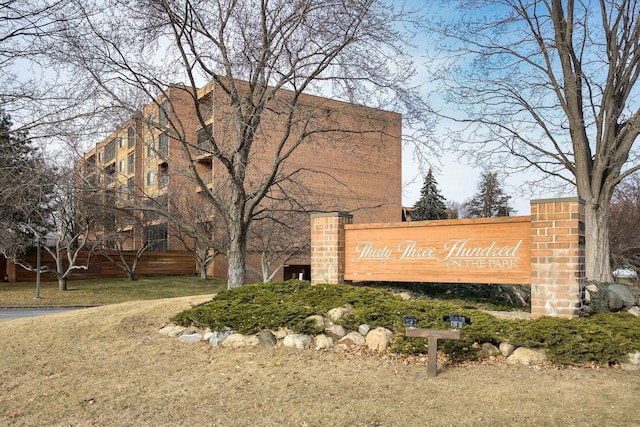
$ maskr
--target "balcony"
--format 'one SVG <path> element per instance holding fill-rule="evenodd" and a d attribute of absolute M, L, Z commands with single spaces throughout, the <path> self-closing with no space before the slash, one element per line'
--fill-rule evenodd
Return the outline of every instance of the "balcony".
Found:
<path fill-rule="evenodd" d="M 197 162 L 206 164 L 212 162 L 213 154 L 213 147 L 210 142 L 206 142 L 198 145 L 197 149 L 196 158 Z"/>

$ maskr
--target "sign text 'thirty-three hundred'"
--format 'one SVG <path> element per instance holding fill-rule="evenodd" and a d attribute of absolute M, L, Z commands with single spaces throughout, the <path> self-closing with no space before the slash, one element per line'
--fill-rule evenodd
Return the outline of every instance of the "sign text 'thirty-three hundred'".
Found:
<path fill-rule="evenodd" d="M 495 241 L 485 245 L 475 245 L 472 238 L 452 239 L 445 242 L 442 247 L 422 246 L 415 240 L 405 240 L 398 243 L 396 247 L 391 247 L 366 241 L 360 241 L 355 246 L 356 256 L 351 258 L 352 262 L 365 261 L 377 261 L 381 263 L 406 261 L 411 260 L 428 260 L 442 262 L 446 267 L 507 268 L 517 268 L 518 252 L 522 244 L 522 240 L 517 241 L 513 246 L 501 244 Z"/>

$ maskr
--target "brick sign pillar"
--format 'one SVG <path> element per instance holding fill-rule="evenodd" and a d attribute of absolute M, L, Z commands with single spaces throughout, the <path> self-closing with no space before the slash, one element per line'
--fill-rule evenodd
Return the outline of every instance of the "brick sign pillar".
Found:
<path fill-rule="evenodd" d="M 576 316 L 584 306 L 585 268 L 585 210 L 584 201 L 578 198 L 535 200 L 531 201 L 531 312 L 532 318 L 547 316 L 570 318 Z"/>
<path fill-rule="evenodd" d="M 311 217 L 311 284 L 328 283 L 344 283 L 344 266 L 345 252 L 344 225 L 352 223 L 353 216 L 346 213 L 335 212 L 331 213 L 313 214 Z"/>

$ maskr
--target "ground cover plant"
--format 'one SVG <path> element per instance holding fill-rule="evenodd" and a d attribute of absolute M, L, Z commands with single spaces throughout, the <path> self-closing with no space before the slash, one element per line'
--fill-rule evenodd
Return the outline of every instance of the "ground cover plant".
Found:
<path fill-rule="evenodd" d="M 181 325 L 222 330 L 229 328 L 237 333 L 251 334 L 266 329 L 289 328 L 298 333 L 318 333 L 322 331 L 307 318 L 312 315 L 323 314 L 335 307 L 350 306 L 352 311 L 337 322 L 354 331 L 361 324 L 367 324 L 371 327 L 384 327 L 396 333 L 396 339 L 391 351 L 408 354 L 427 353 L 426 339 L 406 338 L 402 317 L 407 314 L 418 316 L 418 328 L 451 329 L 450 324 L 443 319 L 454 312 L 472 318 L 472 324 L 463 328 L 460 340 L 442 340 L 438 347 L 454 361 L 473 360 L 478 358 L 475 344 L 508 342 L 515 345 L 547 350 L 549 359 L 553 362 L 564 364 L 587 364 L 609 365 L 626 362 L 628 353 L 640 351 L 640 320 L 627 313 L 601 313 L 577 317 L 571 320 L 545 317 L 536 320 L 516 319 L 499 319 L 471 304 L 431 299 L 404 300 L 388 291 L 365 286 L 337 285 L 327 284 L 312 286 L 307 282 L 291 281 L 282 283 L 255 284 L 220 292 L 211 301 L 176 314 L 171 320 Z"/>
<path fill-rule="evenodd" d="M 34 282 L 7 283 L 0 283 L 0 307 L 17 307 L 73 306 L 102 305 L 135 300 L 146 300 L 194 295 L 213 294 L 226 287 L 226 282 L 219 279 L 211 279 L 203 280 L 195 276 L 165 276 L 163 277 L 142 277 L 134 281 L 121 278 L 111 279 L 93 279 L 68 281 L 68 291 L 59 291 L 57 282 L 42 282 L 40 292 L 41 299 L 34 299 L 36 292 L 36 286 Z"/>

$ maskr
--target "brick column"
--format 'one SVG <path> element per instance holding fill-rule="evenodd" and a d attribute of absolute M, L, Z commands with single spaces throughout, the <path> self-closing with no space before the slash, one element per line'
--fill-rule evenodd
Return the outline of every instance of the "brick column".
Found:
<path fill-rule="evenodd" d="M 569 318 L 576 316 L 584 306 L 585 268 L 585 206 L 584 201 L 578 198 L 564 198 L 560 199 L 531 200 L 531 318 L 546 316 Z"/>
<path fill-rule="evenodd" d="M 326 283 L 344 283 L 344 262 L 345 252 L 344 225 L 352 223 L 353 216 L 349 214 L 340 212 L 316 214 L 311 215 L 311 280 L 312 284 Z"/>

